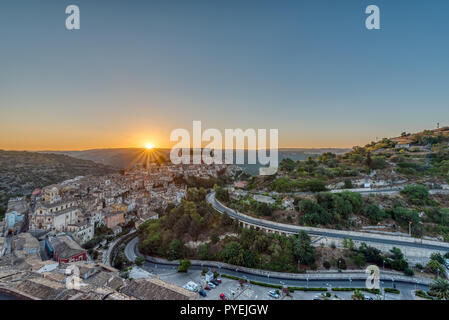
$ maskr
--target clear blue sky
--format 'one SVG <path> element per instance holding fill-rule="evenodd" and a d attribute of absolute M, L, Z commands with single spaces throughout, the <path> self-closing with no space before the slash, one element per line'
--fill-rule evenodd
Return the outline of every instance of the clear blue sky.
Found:
<path fill-rule="evenodd" d="M 312 0 L 273 1 L 247 0 L 158 0 L 138 1 L 46 0 L 42 1 L 2 0 L 0 4 L 0 149 L 79 149 L 103 147 L 141 146 L 148 140 L 159 146 L 169 146 L 169 132 L 176 128 L 191 128 L 193 120 L 201 120 L 205 128 L 279 128 L 280 147 L 346 147 L 365 144 L 378 137 L 399 135 L 403 131 L 415 131 L 449 124 L 449 1 L 443 0 Z M 381 30 L 369 31 L 365 29 L 365 7 L 374 3 L 381 8 Z M 81 31 L 65 30 L 65 6 L 77 4 L 81 11 Z"/>

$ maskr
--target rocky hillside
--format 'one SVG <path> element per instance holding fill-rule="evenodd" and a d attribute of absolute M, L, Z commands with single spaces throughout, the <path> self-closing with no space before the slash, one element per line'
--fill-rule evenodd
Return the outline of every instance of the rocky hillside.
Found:
<path fill-rule="evenodd" d="M 103 175 L 119 171 L 116 168 L 89 161 L 73 158 L 65 155 L 47 154 L 32 152 L 4 151 L 0 150 L 0 216 L 4 212 L 8 198 L 13 196 L 26 195 L 30 194 L 35 188 L 39 188 L 69 179 L 82 175 Z"/>

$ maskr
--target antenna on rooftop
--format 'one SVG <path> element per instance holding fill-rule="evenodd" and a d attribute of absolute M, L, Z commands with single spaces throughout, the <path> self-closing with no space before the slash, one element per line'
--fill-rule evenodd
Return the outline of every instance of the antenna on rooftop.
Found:
<path fill-rule="evenodd" d="M 439 125 L 440 125 L 438 121 L 437 125 L 437 129 L 439 129 Z"/>

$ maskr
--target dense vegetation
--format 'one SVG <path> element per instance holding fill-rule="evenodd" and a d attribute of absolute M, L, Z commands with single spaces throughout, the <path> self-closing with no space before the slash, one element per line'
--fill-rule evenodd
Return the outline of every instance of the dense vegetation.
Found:
<path fill-rule="evenodd" d="M 449 241 L 449 202 L 444 195 L 430 195 L 429 189 L 441 189 L 443 185 L 449 183 L 449 129 L 439 131 L 425 131 L 415 134 L 402 133 L 401 137 L 408 143 L 398 148 L 398 139 L 384 139 L 368 144 L 363 147 L 354 147 L 351 151 L 341 155 L 326 152 L 314 158 L 310 157 L 306 160 L 293 160 L 285 157 L 280 163 L 277 175 L 266 177 L 253 177 L 245 189 L 250 193 L 231 197 L 223 191 L 217 192 L 217 198 L 225 202 L 229 207 L 254 216 L 267 218 L 274 221 L 311 226 L 319 226 L 343 229 L 356 229 L 362 226 L 377 224 L 384 225 L 391 231 L 409 232 L 409 226 L 413 236 L 418 237 L 425 235 Z M 326 189 L 342 189 L 365 188 L 366 182 L 379 185 L 373 186 L 386 188 L 408 184 L 399 194 L 385 195 L 373 195 L 365 197 L 346 191 L 339 193 L 328 193 Z M 276 201 L 271 204 L 263 204 L 253 199 L 253 193 L 268 195 Z M 292 209 L 282 205 L 285 197 L 294 198 L 294 211 L 285 212 Z"/>
<path fill-rule="evenodd" d="M 313 264 L 315 260 L 315 249 L 311 244 L 311 238 L 305 233 L 301 233 L 297 236 L 284 236 L 264 233 L 260 231 L 244 229 L 239 227 L 226 215 L 221 215 L 209 207 L 204 200 L 206 193 L 204 189 L 189 188 L 187 192 L 186 198 L 179 207 L 173 209 L 159 219 L 147 221 L 139 227 L 139 250 L 144 254 L 165 257 L 171 260 L 178 259 L 191 259 L 214 260 L 245 267 L 255 267 L 277 271 L 287 271 L 292 272 L 297 271 L 298 263 L 307 266 Z M 190 241 L 202 241 L 195 249 L 186 244 Z"/>

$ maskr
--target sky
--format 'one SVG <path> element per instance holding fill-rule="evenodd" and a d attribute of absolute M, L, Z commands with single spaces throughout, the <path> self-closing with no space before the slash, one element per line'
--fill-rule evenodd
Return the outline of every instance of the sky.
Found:
<path fill-rule="evenodd" d="M 256 0 L 150 0 L 146 1 L 80 0 L 1 0 L 0 5 L 0 150 L 78 150 L 100 148 L 139 147 L 151 143 L 158 147 L 171 147 L 170 132 L 178 128 L 192 129 L 192 120 L 202 121 L 203 128 L 279 129 L 279 148 L 350 147 L 369 143 L 377 138 L 398 136 L 404 131 L 413 132 L 449 124 L 449 2 L 445 0 L 306 0 Z M 65 27 L 65 8 L 72 3 L 80 7 L 82 29 L 69 31 Z M 365 29 L 365 8 L 372 3 L 380 7 L 381 30 Z"/>

